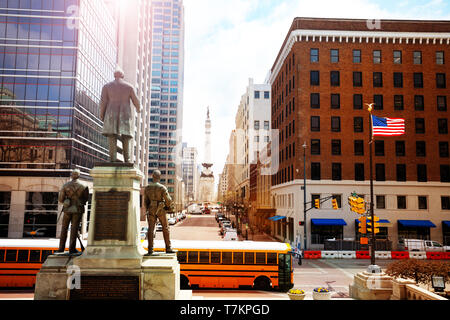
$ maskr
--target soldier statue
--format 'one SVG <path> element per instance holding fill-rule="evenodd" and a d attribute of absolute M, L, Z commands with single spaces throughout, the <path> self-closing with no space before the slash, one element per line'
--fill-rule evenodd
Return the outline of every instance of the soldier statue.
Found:
<path fill-rule="evenodd" d="M 80 170 L 76 169 L 71 174 L 72 180 L 64 185 L 60 191 L 58 201 L 63 204 L 63 211 L 64 213 L 60 238 L 59 250 L 56 253 L 64 253 L 66 242 L 69 224 L 71 224 L 70 240 L 69 245 L 69 255 L 75 255 L 80 254 L 76 247 L 76 241 L 78 236 L 78 232 L 83 213 L 84 213 L 84 208 L 89 196 L 89 191 L 88 187 L 78 181 L 80 174 Z"/>
<path fill-rule="evenodd" d="M 173 211 L 173 202 L 166 187 L 160 183 L 159 184 L 161 174 L 159 170 L 155 170 L 152 175 L 153 181 L 145 188 L 144 195 L 144 202 L 148 223 L 148 231 L 147 235 L 148 243 L 148 252 L 146 256 L 152 255 L 153 251 L 153 236 L 155 225 L 158 219 L 162 226 L 163 235 L 166 249 L 166 253 L 176 253 L 171 248 L 169 229 L 166 215 L 166 211 Z"/>
<path fill-rule="evenodd" d="M 123 155 L 125 164 L 130 162 L 130 149 L 134 131 L 134 116 L 132 108 L 130 104 L 130 98 L 139 114 L 141 109 L 139 101 L 131 84 L 123 80 L 125 74 L 119 69 L 114 72 L 115 80 L 105 85 L 102 90 L 100 106 L 100 118 L 104 123 L 102 134 L 108 138 L 110 161 L 117 162 L 117 139 L 121 139 L 123 147 Z"/>

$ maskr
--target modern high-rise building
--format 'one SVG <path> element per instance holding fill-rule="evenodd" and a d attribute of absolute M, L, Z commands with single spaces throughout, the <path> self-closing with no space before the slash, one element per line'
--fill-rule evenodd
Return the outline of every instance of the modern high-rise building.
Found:
<path fill-rule="evenodd" d="M 102 86 L 113 79 L 117 56 L 116 23 L 103 1 L 74 0 L 70 1 L 48 0 L 44 1 L 3 1 L 0 10 L 0 206 L 0 237 L 20 238 L 31 236 L 32 231 L 36 232 L 34 236 L 54 237 L 58 235 L 57 215 L 61 208 L 57 199 L 58 192 L 62 185 L 69 180 L 71 170 L 78 168 L 81 172 L 81 179 L 92 188 L 89 172 L 95 163 L 108 160 L 107 140 L 102 134 L 102 122 L 99 118 L 99 104 Z M 84 214 L 83 230 L 86 230 L 88 215 Z"/>
<path fill-rule="evenodd" d="M 183 181 L 185 185 L 185 203 L 195 202 L 197 200 L 198 196 L 199 176 L 197 171 L 198 161 L 198 153 L 196 147 L 188 147 L 187 143 L 183 143 L 183 156 L 182 165 Z"/>
<path fill-rule="evenodd" d="M 405 135 L 392 137 L 375 137 L 373 144 L 374 213 L 385 223 L 376 237 L 390 240 L 395 250 L 398 238 L 421 238 L 450 243 L 449 213 L 450 207 L 449 119 L 448 98 L 450 25 L 449 21 L 381 20 L 375 26 L 366 20 L 342 19 L 295 18 L 271 70 L 270 80 L 272 95 L 272 128 L 280 131 L 280 152 L 271 154 L 279 159 L 279 169 L 272 177 L 272 194 L 280 219 L 275 224 L 276 236 L 292 243 L 304 239 L 304 226 L 299 227 L 299 222 L 306 222 L 307 247 L 321 249 L 328 238 L 359 240 L 357 215 L 351 211 L 346 199 L 354 192 L 370 202 L 370 171 L 369 152 L 370 122 L 366 104 L 373 104 L 373 115 L 380 117 L 405 119 Z M 312 200 L 329 198 L 317 209 L 310 210 Z M 331 198 L 337 199 L 339 210 L 332 209 Z M 306 200 L 303 194 L 304 178 L 306 182 Z M 304 209 L 308 210 L 304 221 Z"/>
<path fill-rule="evenodd" d="M 148 36 L 152 49 L 150 62 L 151 66 L 150 108 L 148 171 L 150 173 L 157 169 L 161 171 L 161 182 L 167 186 L 172 197 L 176 197 L 177 183 L 181 183 L 182 143 L 183 95 L 184 69 L 184 9 L 182 0 L 167 0 L 165 1 L 151 1 L 150 10 L 150 19 L 152 23 Z"/>

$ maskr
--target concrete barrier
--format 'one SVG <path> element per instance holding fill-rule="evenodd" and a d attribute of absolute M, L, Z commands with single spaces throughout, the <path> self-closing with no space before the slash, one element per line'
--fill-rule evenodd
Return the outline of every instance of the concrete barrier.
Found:
<path fill-rule="evenodd" d="M 335 259 L 339 258 L 339 254 L 338 251 L 322 251 L 321 253 L 321 257 L 324 259 Z"/>
<path fill-rule="evenodd" d="M 426 252 L 426 255 L 428 259 L 433 260 L 440 260 L 445 259 L 446 255 L 446 253 L 444 252 Z"/>
<path fill-rule="evenodd" d="M 391 255 L 392 259 L 408 259 L 409 257 L 409 252 L 407 251 L 391 251 Z"/>
<path fill-rule="evenodd" d="M 375 258 L 382 259 L 390 259 L 392 258 L 391 253 L 391 251 L 375 251 Z"/>
<path fill-rule="evenodd" d="M 356 259 L 370 259 L 370 252 L 368 251 L 356 251 Z"/>
<path fill-rule="evenodd" d="M 340 258 L 347 259 L 356 259 L 356 252 L 354 251 L 339 251 L 338 257 Z"/>
<path fill-rule="evenodd" d="M 304 257 L 302 258 L 307 259 L 320 259 L 321 257 L 321 251 L 305 251 L 304 253 Z"/>
<path fill-rule="evenodd" d="M 411 258 L 418 259 L 427 259 L 427 255 L 425 251 L 421 252 L 423 251 L 415 252 L 411 251 L 409 254 L 410 259 Z"/>

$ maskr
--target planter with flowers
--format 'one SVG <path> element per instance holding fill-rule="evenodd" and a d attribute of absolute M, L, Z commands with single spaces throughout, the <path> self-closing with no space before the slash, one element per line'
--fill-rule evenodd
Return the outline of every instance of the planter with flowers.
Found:
<path fill-rule="evenodd" d="M 321 287 L 317 288 L 316 287 L 313 291 L 313 299 L 316 300 L 330 300 L 331 298 L 331 293 L 328 289 Z"/>
<path fill-rule="evenodd" d="M 304 290 L 296 289 L 291 289 L 290 291 L 289 289 L 288 295 L 291 300 L 304 300 L 304 299 L 306 295 Z"/>

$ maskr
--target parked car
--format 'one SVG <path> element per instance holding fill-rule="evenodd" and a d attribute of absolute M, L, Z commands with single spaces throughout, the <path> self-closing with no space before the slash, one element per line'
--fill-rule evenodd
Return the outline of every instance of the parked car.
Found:
<path fill-rule="evenodd" d="M 399 241 L 399 249 L 405 250 L 408 251 L 428 251 L 439 252 L 450 251 L 450 247 L 446 246 L 444 246 L 441 244 L 435 241 L 428 240 L 414 239 L 402 239 L 400 240 Z"/>
<path fill-rule="evenodd" d="M 172 217 L 171 216 L 168 220 L 169 225 L 175 225 L 177 221 L 176 218 Z"/>
<path fill-rule="evenodd" d="M 228 229 L 227 229 L 224 235 L 223 240 L 230 241 L 237 241 L 238 239 L 238 237 L 236 229 L 230 229 L 232 228 Z"/>
<path fill-rule="evenodd" d="M 156 225 L 155 230 L 158 231 L 162 231 L 162 226 L 160 222 L 159 221 Z"/>

